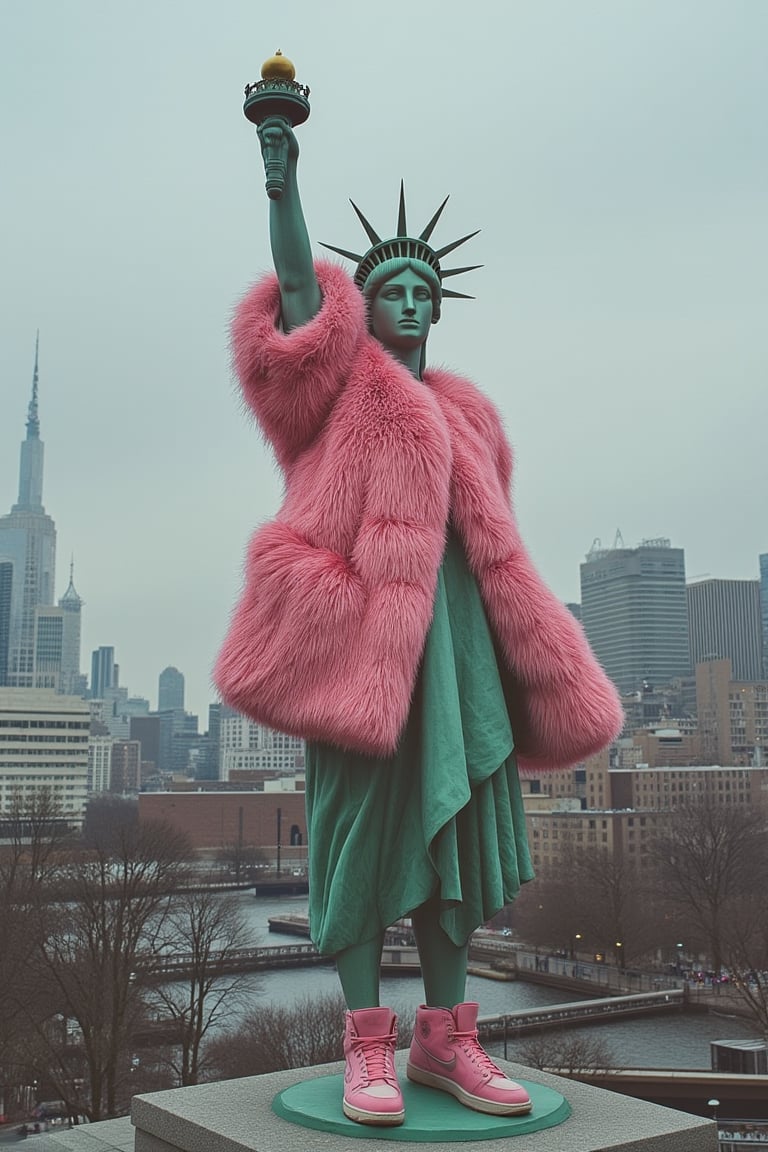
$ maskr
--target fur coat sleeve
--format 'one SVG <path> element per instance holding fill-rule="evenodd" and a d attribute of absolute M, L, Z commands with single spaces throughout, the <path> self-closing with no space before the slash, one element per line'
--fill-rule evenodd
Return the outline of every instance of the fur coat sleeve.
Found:
<path fill-rule="evenodd" d="M 232 326 L 233 367 L 240 381 L 244 399 L 274 449 L 281 467 L 287 469 L 324 424 L 335 401 L 344 385 L 361 341 L 366 333 L 365 305 L 361 293 L 349 291 L 349 278 L 339 267 L 328 262 L 318 262 L 316 269 L 323 299 L 320 312 L 308 323 L 287 333 L 280 330 L 280 296 L 277 278 L 274 274 L 267 275 L 249 291 L 236 309 Z"/>

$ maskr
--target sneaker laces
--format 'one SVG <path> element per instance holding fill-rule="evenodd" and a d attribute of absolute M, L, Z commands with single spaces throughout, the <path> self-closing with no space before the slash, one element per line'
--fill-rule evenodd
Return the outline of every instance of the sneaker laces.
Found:
<path fill-rule="evenodd" d="M 506 1077 L 505 1073 L 497 1066 L 479 1043 L 477 1030 L 468 1032 L 453 1031 L 454 1038 L 459 1044 L 462 1050 L 472 1061 L 479 1070 L 485 1074 Z"/>
<path fill-rule="evenodd" d="M 392 1044 L 388 1037 L 377 1038 L 352 1036 L 352 1042 L 353 1050 L 360 1055 L 363 1075 L 368 1085 L 377 1080 L 382 1080 L 389 1084 L 397 1084 L 392 1059 L 393 1055 Z"/>

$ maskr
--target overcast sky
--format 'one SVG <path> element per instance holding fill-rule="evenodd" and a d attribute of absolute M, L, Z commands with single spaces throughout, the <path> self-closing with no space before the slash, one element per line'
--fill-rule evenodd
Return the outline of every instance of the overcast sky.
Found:
<path fill-rule="evenodd" d="M 278 507 L 281 485 L 268 451 L 240 410 L 229 368 L 228 322 L 235 301 L 270 262 L 262 165 L 254 129 L 242 118 L 242 90 L 278 46 L 311 89 L 312 116 L 300 131 L 300 181 L 311 237 L 359 251 L 365 239 L 347 200 L 351 195 L 383 235 L 394 231 L 398 181 L 405 179 L 411 227 L 421 229 L 446 193 L 452 196 L 432 240 L 440 246 L 479 226 L 481 233 L 452 259 L 485 266 L 451 286 L 477 294 L 475 302 L 448 301 L 429 343 L 429 358 L 471 375 L 501 408 L 516 454 L 515 499 L 524 536 L 544 577 L 563 600 L 579 600 L 579 565 L 596 536 L 609 546 L 619 528 L 627 545 L 660 535 L 685 548 L 688 577 L 757 578 L 757 553 L 767 551 L 768 309 L 768 3 L 758 0 L 424 0 L 405 6 L 343 0 L 249 1 L 0 0 L 0 513 L 16 501 L 19 451 L 30 392 L 36 328 L 40 328 L 40 419 L 46 451 L 44 502 L 58 528 L 57 597 L 66 589 L 70 553 L 84 607 L 83 670 L 94 646 L 114 645 L 123 684 L 156 702 L 158 672 L 170 663 L 185 673 L 188 707 L 204 715 L 212 695 L 209 673 L 239 586 L 247 536 Z"/>

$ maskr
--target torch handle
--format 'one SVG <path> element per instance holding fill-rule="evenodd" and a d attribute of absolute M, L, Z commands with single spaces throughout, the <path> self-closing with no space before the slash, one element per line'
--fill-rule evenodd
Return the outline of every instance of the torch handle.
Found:
<path fill-rule="evenodd" d="M 278 200 L 282 198 L 286 173 L 286 167 L 279 143 L 274 144 L 270 142 L 265 148 L 263 158 L 265 167 L 266 179 L 265 185 L 268 197 L 273 200 Z"/>

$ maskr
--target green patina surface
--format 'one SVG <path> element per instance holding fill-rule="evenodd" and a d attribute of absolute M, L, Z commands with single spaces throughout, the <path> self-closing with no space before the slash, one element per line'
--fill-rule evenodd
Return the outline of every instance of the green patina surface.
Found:
<path fill-rule="evenodd" d="M 525 1080 L 518 1081 L 526 1088 L 533 1102 L 533 1112 L 519 1116 L 491 1116 L 468 1109 L 450 1095 L 404 1081 L 402 1087 L 406 1111 L 405 1123 L 396 1127 L 367 1126 L 348 1120 L 341 1111 L 343 1076 L 334 1075 L 300 1083 L 279 1093 L 273 1100 L 272 1109 L 282 1119 L 307 1128 L 333 1133 L 355 1139 L 375 1139 L 408 1142 L 446 1142 L 490 1140 L 520 1136 L 559 1125 L 571 1115 L 571 1109 L 564 1097 L 550 1088 Z"/>

